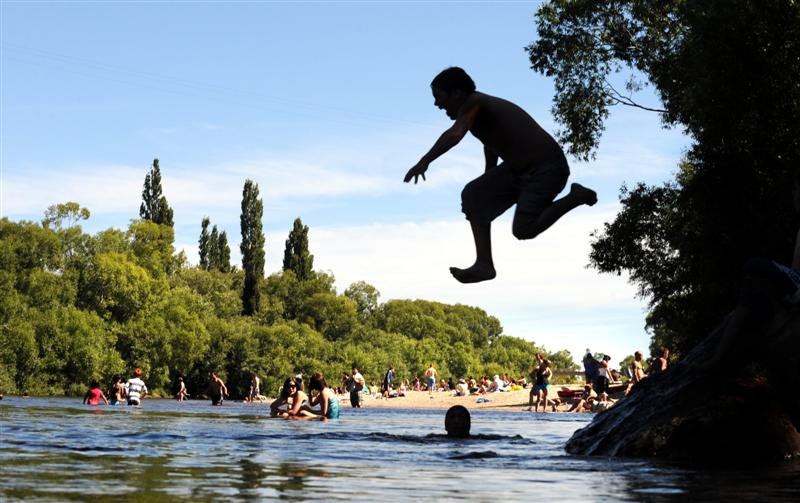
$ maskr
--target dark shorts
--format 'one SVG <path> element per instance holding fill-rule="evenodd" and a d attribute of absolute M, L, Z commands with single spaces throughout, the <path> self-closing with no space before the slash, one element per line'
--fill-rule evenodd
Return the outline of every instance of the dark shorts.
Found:
<path fill-rule="evenodd" d="M 221 405 L 223 402 L 223 396 L 221 395 L 211 395 L 212 405 Z"/>
<path fill-rule="evenodd" d="M 489 170 L 466 185 L 462 192 L 462 210 L 468 220 L 478 223 L 490 223 L 516 203 L 515 220 L 535 221 L 565 187 L 569 176 L 569 168 L 565 158 L 562 162 L 551 162 L 520 169 L 513 168 L 505 162 Z"/>
<path fill-rule="evenodd" d="M 607 377 L 598 376 L 595 380 L 594 385 L 594 389 L 598 396 L 602 393 L 608 393 L 609 389 L 609 381 Z"/>
<path fill-rule="evenodd" d="M 536 394 L 540 391 L 548 391 L 549 387 L 549 385 L 545 384 L 535 384 L 533 388 L 530 393 L 532 394 Z"/>

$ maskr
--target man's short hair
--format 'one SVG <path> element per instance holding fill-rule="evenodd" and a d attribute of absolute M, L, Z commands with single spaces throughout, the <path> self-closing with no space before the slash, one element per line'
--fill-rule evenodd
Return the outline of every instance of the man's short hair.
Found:
<path fill-rule="evenodd" d="M 463 91 L 466 95 L 475 92 L 476 88 L 475 84 L 471 77 L 460 67 L 449 67 L 438 74 L 431 83 L 431 87 L 434 87 L 443 91 L 449 93 L 457 89 Z"/>

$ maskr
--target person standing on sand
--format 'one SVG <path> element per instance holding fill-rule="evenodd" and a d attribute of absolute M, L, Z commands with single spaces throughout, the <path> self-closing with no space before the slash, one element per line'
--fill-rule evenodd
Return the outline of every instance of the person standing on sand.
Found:
<path fill-rule="evenodd" d="M 349 384 L 351 407 L 356 408 L 360 408 L 360 394 L 366 384 L 365 380 L 357 367 L 353 366 L 352 369 L 352 375 Z"/>
<path fill-rule="evenodd" d="M 598 370 L 598 375 L 593 384 L 594 391 L 600 396 L 601 394 L 609 392 L 609 385 L 611 381 L 611 376 L 608 364 L 611 358 L 607 355 L 604 355 Z"/>
<path fill-rule="evenodd" d="M 530 404 L 535 395 L 535 399 L 533 411 L 537 413 L 540 402 L 542 404 L 543 412 L 547 412 L 547 406 L 549 386 L 549 380 L 552 376 L 552 372 L 549 360 L 543 358 L 540 353 L 536 355 L 539 361 L 539 365 L 535 372 L 535 383 L 530 393 L 529 404 L 528 410 L 531 410 Z"/>
<path fill-rule="evenodd" d="M 436 382 L 437 372 L 432 363 L 431 363 L 428 369 L 426 370 L 425 375 L 427 379 L 429 395 L 432 395 L 433 391 L 435 391 L 436 387 Z"/>
<path fill-rule="evenodd" d="M 384 398 L 388 398 L 390 389 L 392 388 L 394 374 L 392 365 L 391 367 L 390 365 L 384 377 L 382 385 L 382 392 Z"/>
<path fill-rule="evenodd" d="M 128 406 L 140 406 L 142 398 L 147 395 L 148 391 L 146 386 L 141 377 L 143 373 L 141 368 L 137 367 L 134 371 L 134 377 L 128 380 L 125 385 Z"/>
<path fill-rule="evenodd" d="M 229 396 L 227 388 L 225 384 L 219 376 L 217 372 L 211 372 L 211 381 L 209 386 L 209 390 L 213 406 L 219 406 L 223 405 L 224 397 Z"/>
<path fill-rule="evenodd" d="M 528 113 L 510 101 L 478 92 L 472 79 L 462 68 L 450 67 L 438 74 L 431 83 L 434 105 L 445 112 L 456 123 L 443 133 L 431 148 L 405 175 L 404 182 L 423 180 L 430 164 L 460 142 L 469 131 L 484 144 L 485 172 L 467 184 L 462 193 L 462 210 L 470 223 L 476 251 L 476 263 L 465 269 L 451 267 L 450 272 L 460 283 L 473 283 L 493 279 L 496 275 L 492 257 L 491 240 L 491 222 L 516 203 L 512 234 L 520 240 L 534 238 L 547 229 L 565 214 L 581 205 L 594 205 L 597 201 L 596 192 L 573 182 L 568 194 L 558 200 L 554 199 L 564 188 L 570 173 L 566 158 L 560 146 Z"/>

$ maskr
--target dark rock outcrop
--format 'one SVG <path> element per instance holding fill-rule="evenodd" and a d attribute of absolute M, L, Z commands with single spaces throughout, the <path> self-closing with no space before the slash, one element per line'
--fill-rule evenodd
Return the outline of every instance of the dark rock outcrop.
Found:
<path fill-rule="evenodd" d="M 597 414 L 591 424 L 576 432 L 565 446 L 571 454 L 636 457 L 654 457 L 671 461 L 716 465 L 749 465 L 800 457 L 800 313 L 782 312 L 768 329 L 748 336 L 726 369 L 703 370 L 702 364 L 714 353 L 724 328 L 725 322 L 683 359 L 665 372 L 648 377 L 608 411 Z"/>

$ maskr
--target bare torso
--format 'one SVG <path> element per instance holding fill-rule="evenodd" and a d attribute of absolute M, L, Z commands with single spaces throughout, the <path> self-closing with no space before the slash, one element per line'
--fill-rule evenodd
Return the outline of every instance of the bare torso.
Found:
<path fill-rule="evenodd" d="M 564 159 L 562 150 L 553 137 L 540 127 L 532 117 L 520 107 L 509 101 L 475 91 L 467 100 L 461 108 L 460 113 L 473 109 L 477 104 L 478 112 L 470 132 L 488 148 L 492 150 L 504 161 L 513 165 L 539 164 L 545 162 L 558 162 Z"/>

